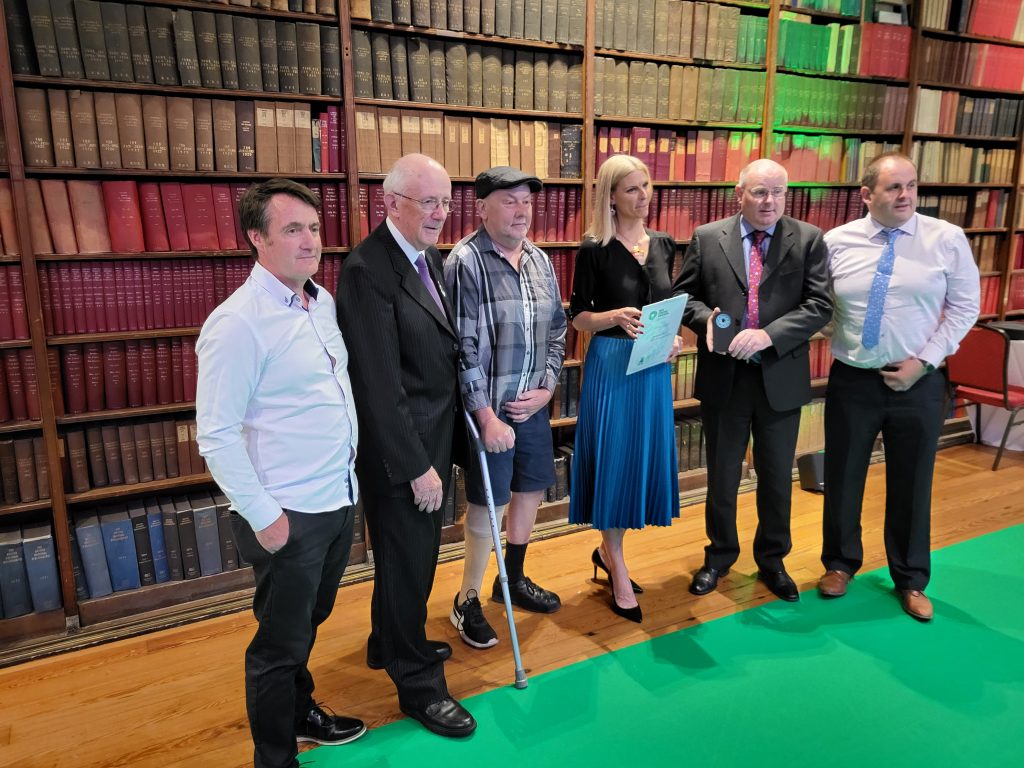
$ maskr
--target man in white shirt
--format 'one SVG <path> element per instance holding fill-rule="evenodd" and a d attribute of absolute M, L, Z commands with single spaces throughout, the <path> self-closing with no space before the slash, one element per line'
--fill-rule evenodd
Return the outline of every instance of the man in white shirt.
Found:
<path fill-rule="evenodd" d="M 348 354 L 335 318 L 335 302 L 326 290 L 312 281 L 322 257 L 317 197 L 304 186 L 282 178 L 251 186 L 239 204 L 242 229 L 257 260 L 247 281 L 208 317 L 196 346 L 199 370 L 196 400 L 199 448 L 219 486 L 231 502 L 233 530 L 240 555 L 253 564 L 256 586 L 252 608 L 260 624 L 245 656 L 246 702 L 253 740 L 255 768 L 292 768 L 297 766 L 297 740 L 338 745 L 358 738 L 367 730 L 360 720 L 326 713 L 312 698 L 314 685 L 307 663 L 319 625 L 330 615 L 350 550 L 358 489 L 354 469 L 358 431 L 347 367 Z"/>
<path fill-rule="evenodd" d="M 869 215 L 827 232 L 830 283 L 835 305 L 832 350 L 835 360 L 830 372 L 825 411 L 825 490 L 822 561 L 826 570 L 817 587 L 823 597 L 840 598 L 863 561 L 860 519 L 866 474 L 876 436 L 881 430 L 885 449 L 886 473 L 885 543 L 890 573 L 905 611 L 918 620 L 930 621 L 934 610 L 924 592 L 930 577 L 930 506 L 933 469 L 946 395 L 946 377 L 938 370 L 979 316 L 980 275 L 962 229 L 947 222 L 917 213 L 917 170 L 908 156 L 887 152 L 869 163 L 860 190 Z"/>

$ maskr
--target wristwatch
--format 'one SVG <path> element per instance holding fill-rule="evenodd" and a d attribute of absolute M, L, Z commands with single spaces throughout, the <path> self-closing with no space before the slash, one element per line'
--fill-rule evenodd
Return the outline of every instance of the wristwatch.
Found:
<path fill-rule="evenodd" d="M 925 373 L 931 373 L 935 371 L 935 366 L 926 360 L 921 358 L 917 358 L 923 366 Z"/>

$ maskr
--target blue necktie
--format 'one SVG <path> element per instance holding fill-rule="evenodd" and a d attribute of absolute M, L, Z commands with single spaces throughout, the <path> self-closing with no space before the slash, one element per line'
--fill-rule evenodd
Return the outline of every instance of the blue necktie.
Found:
<path fill-rule="evenodd" d="M 881 233 L 888 237 L 874 275 L 869 295 L 862 336 L 862 345 L 867 349 L 871 349 L 877 346 L 879 342 L 881 321 L 887 289 L 892 275 L 895 258 L 894 243 L 902 231 L 898 229 L 883 229 Z"/>

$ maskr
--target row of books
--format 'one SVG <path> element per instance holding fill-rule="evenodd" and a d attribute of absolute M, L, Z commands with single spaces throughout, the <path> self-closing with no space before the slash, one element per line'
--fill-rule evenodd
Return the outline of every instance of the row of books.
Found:
<path fill-rule="evenodd" d="M 159 420 L 107 423 L 100 425 L 91 425 L 83 429 L 68 429 L 64 434 L 68 487 L 75 493 L 111 486 L 130 485 L 172 478 L 203 474 L 206 470 L 206 463 L 197 451 L 195 421 L 163 419 Z"/>
<path fill-rule="evenodd" d="M 454 2 L 428 2 L 424 0 L 354 0 L 351 4 L 351 15 L 356 18 L 363 18 L 395 24 L 513 38 L 581 45 L 584 41 L 586 0 L 475 0 L 458 0 Z"/>
<path fill-rule="evenodd" d="M 563 367 L 551 399 L 549 403 L 549 414 L 552 419 L 573 418 L 577 417 L 582 369 L 578 366 Z"/>
<path fill-rule="evenodd" d="M 809 341 L 809 353 L 810 373 L 811 379 L 819 379 L 828 377 L 832 361 L 831 348 L 831 344 L 830 339 L 824 338 L 816 338 Z"/>
<path fill-rule="evenodd" d="M 195 337 L 174 337 L 61 345 L 59 355 L 66 412 L 72 414 L 195 401 L 196 375 Z"/>
<path fill-rule="evenodd" d="M 1024 43 L 1024 0 L 922 0 L 921 22 L 924 27 L 1008 39 Z"/>
<path fill-rule="evenodd" d="M 1002 289 L 1001 279 L 997 276 L 983 276 L 980 280 L 980 314 L 985 315 L 994 315 L 997 313 L 1000 296 Z"/>
<path fill-rule="evenodd" d="M 15 74 L 38 75 L 95 81 L 341 96 L 340 31 L 334 26 L 162 7 L 87 0 L 27 0 L 27 14 L 19 2 L 5 2 L 12 53 L 12 66 Z"/>
<path fill-rule="evenodd" d="M 861 17 L 862 0 L 783 0 L 782 7 L 786 7 L 823 12 L 854 17 Z"/>
<path fill-rule="evenodd" d="M 676 56 L 698 60 L 763 64 L 765 60 L 767 32 L 767 16 L 741 15 L 741 9 L 715 3 L 672 0 L 595 0 L 596 47 L 663 56 Z"/>
<path fill-rule="evenodd" d="M 781 73 L 775 77 L 775 96 L 774 121 L 776 125 L 808 126 L 830 128 L 879 130 L 902 133 L 909 90 L 902 86 L 892 86 L 881 83 L 847 81 L 810 77 Z"/>
<path fill-rule="evenodd" d="M 1024 118 L 1024 100 L 1004 98 L 974 97 L 954 91 L 919 88 L 913 130 L 928 133 L 940 133 L 989 137 L 1016 137 L 1020 135 Z"/>
<path fill-rule="evenodd" d="M 1013 269 L 1018 270 L 1024 269 L 1024 238 L 1018 237 L 1015 242 L 1015 248 L 1010 261 Z"/>
<path fill-rule="evenodd" d="M 0 411 L 0 423 L 14 421 L 37 420 L 41 418 L 35 356 L 31 348 L 0 350 Z"/>
<path fill-rule="evenodd" d="M 774 134 L 771 158 L 787 168 L 790 182 L 819 182 L 823 181 L 856 182 L 862 178 L 866 165 L 880 153 L 899 149 L 899 143 L 829 135 Z"/>
<path fill-rule="evenodd" d="M 696 351 L 680 354 L 671 364 L 672 374 L 671 374 L 673 397 L 675 401 L 690 399 L 694 397 L 694 391 L 697 357 Z"/>
<path fill-rule="evenodd" d="M 418 152 L 428 155 L 443 165 L 451 177 L 473 177 L 494 166 L 511 165 L 543 179 L 552 178 L 580 179 L 581 175 L 582 128 L 580 124 L 478 117 L 358 105 L 355 116 L 359 171 L 365 173 L 386 173 L 402 155 Z"/>
<path fill-rule="evenodd" d="M 758 123 L 762 118 L 765 75 L 763 71 L 681 65 L 634 60 L 626 61 L 600 56 L 595 59 L 594 115 L 697 121 L 711 121 L 733 123 Z"/>
<path fill-rule="evenodd" d="M 995 44 L 925 38 L 919 40 L 918 75 L 920 79 L 937 83 L 978 87 L 1019 92 L 1024 89 L 1024 47 L 1013 47 Z"/>
<path fill-rule="evenodd" d="M 1009 310 L 1020 310 L 1024 309 L 1024 275 L 1013 275 L 1010 280 L 1007 308 Z M 1019 268 L 1024 268 L 1024 260 L 1017 262 L 1023 265 Z"/>
<path fill-rule="evenodd" d="M 341 169 L 345 143 L 337 107 L 327 107 L 313 119 L 309 103 L 188 98 L 145 94 L 16 88 L 25 164 L 32 168 L 142 169 L 172 171 L 268 172 L 281 174 L 324 172 Z"/>
<path fill-rule="evenodd" d="M 1005 149 L 978 147 L 942 141 L 914 141 L 911 156 L 917 166 L 919 180 L 923 182 L 964 183 L 985 183 L 1002 184 L 1011 183 L 1015 151 L 1009 147 Z"/>
<path fill-rule="evenodd" d="M 816 226 L 826 231 L 863 216 L 864 207 L 859 188 L 819 188 L 791 188 L 788 193 L 787 210 L 788 215 Z"/>
<path fill-rule="evenodd" d="M 51 525 L 47 522 L 23 526 L 9 525 L 0 526 L 0 619 L 17 617 L 31 613 L 55 610 L 62 606 L 59 576 Z"/>
<path fill-rule="evenodd" d="M 0 341 L 5 341 L 30 339 L 21 269 L 19 265 L 0 265 Z"/>
<path fill-rule="evenodd" d="M 50 486 L 45 445 L 41 436 L 31 437 L 0 439 L 0 486 L 2 486 L 2 503 L 10 505 L 21 503 L 28 503 L 50 498 Z"/>
<path fill-rule="evenodd" d="M 1005 226 L 1006 213 L 1009 200 L 1009 190 L 981 189 L 969 194 L 920 195 L 917 208 L 920 213 L 943 219 L 964 228 L 989 228 Z"/>
<path fill-rule="evenodd" d="M 707 130 L 678 131 L 636 126 L 600 126 L 597 132 L 597 151 L 595 155 L 595 169 L 599 168 L 608 157 L 615 154 L 630 154 L 645 162 L 654 181 L 703 182 L 736 180 L 741 169 L 759 156 L 760 134 L 751 131 Z"/>
<path fill-rule="evenodd" d="M 449 42 L 353 29 L 352 36 L 355 97 L 467 106 L 563 112 L 575 115 L 582 115 L 582 63 L 579 57 L 560 53 L 535 52 L 460 42 Z"/>
<path fill-rule="evenodd" d="M 810 16 L 783 11 L 780 15 L 777 64 L 788 69 L 906 79 L 908 75 L 912 31 L 909 27 L 876 23 L 815 25 Z"/>
<path fill-rule="evenodd" d="M 696 470 L 706 466 L 706 442 L 703 430 L 702 422 L 699 418 L 691 417 L 676 420 L 674 428 L 678 468 L 678 472 L 686 472 Z"/>
<path fill-rule="evenodd" d="M 998 257 L 999 249 L 1003 239 L 1001 235 L 975 235 L 969 238 L 971 249 L 980 272 L 985 273 L 998 271 Z"/>

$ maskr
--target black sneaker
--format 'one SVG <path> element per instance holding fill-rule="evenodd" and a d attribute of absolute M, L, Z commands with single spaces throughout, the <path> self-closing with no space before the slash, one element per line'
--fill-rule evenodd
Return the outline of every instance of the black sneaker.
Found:
<path fill-rule="evenodd" d="M 336 745 L 343 744 L 353 741 L 363 735 L 367 730 L 365 724 L 360 720 L 327 712 L 315 703 L 308 713 L 305 719 L 296 725 L 296 742 L 313 742 L 323 745 Z"/>
<path fill-rule="evenodd" d="M 509 581 L 509 591 L 512 604 L 529 611 L 541 613 L 553 613 L 560 609 L 561 603 L 558 595 L 537 585 L 524 574 L 518 581 Z M 492 599 L 499 602 L 504 600 L 501 588 L 500 577 L 495 577 L 492 593 Z"/>
<path fill-rule="evenodd" d="M 475 648 L 484 649 L 497 644 L 498 640 L 496 634 L 483 615 L 481 603 L 475 590 L 468 590 L 467 598 L 460 606 L 457 593 L 454 599 L 453 608 L 449 618 L 459 633 L 465 643 Z"/>

